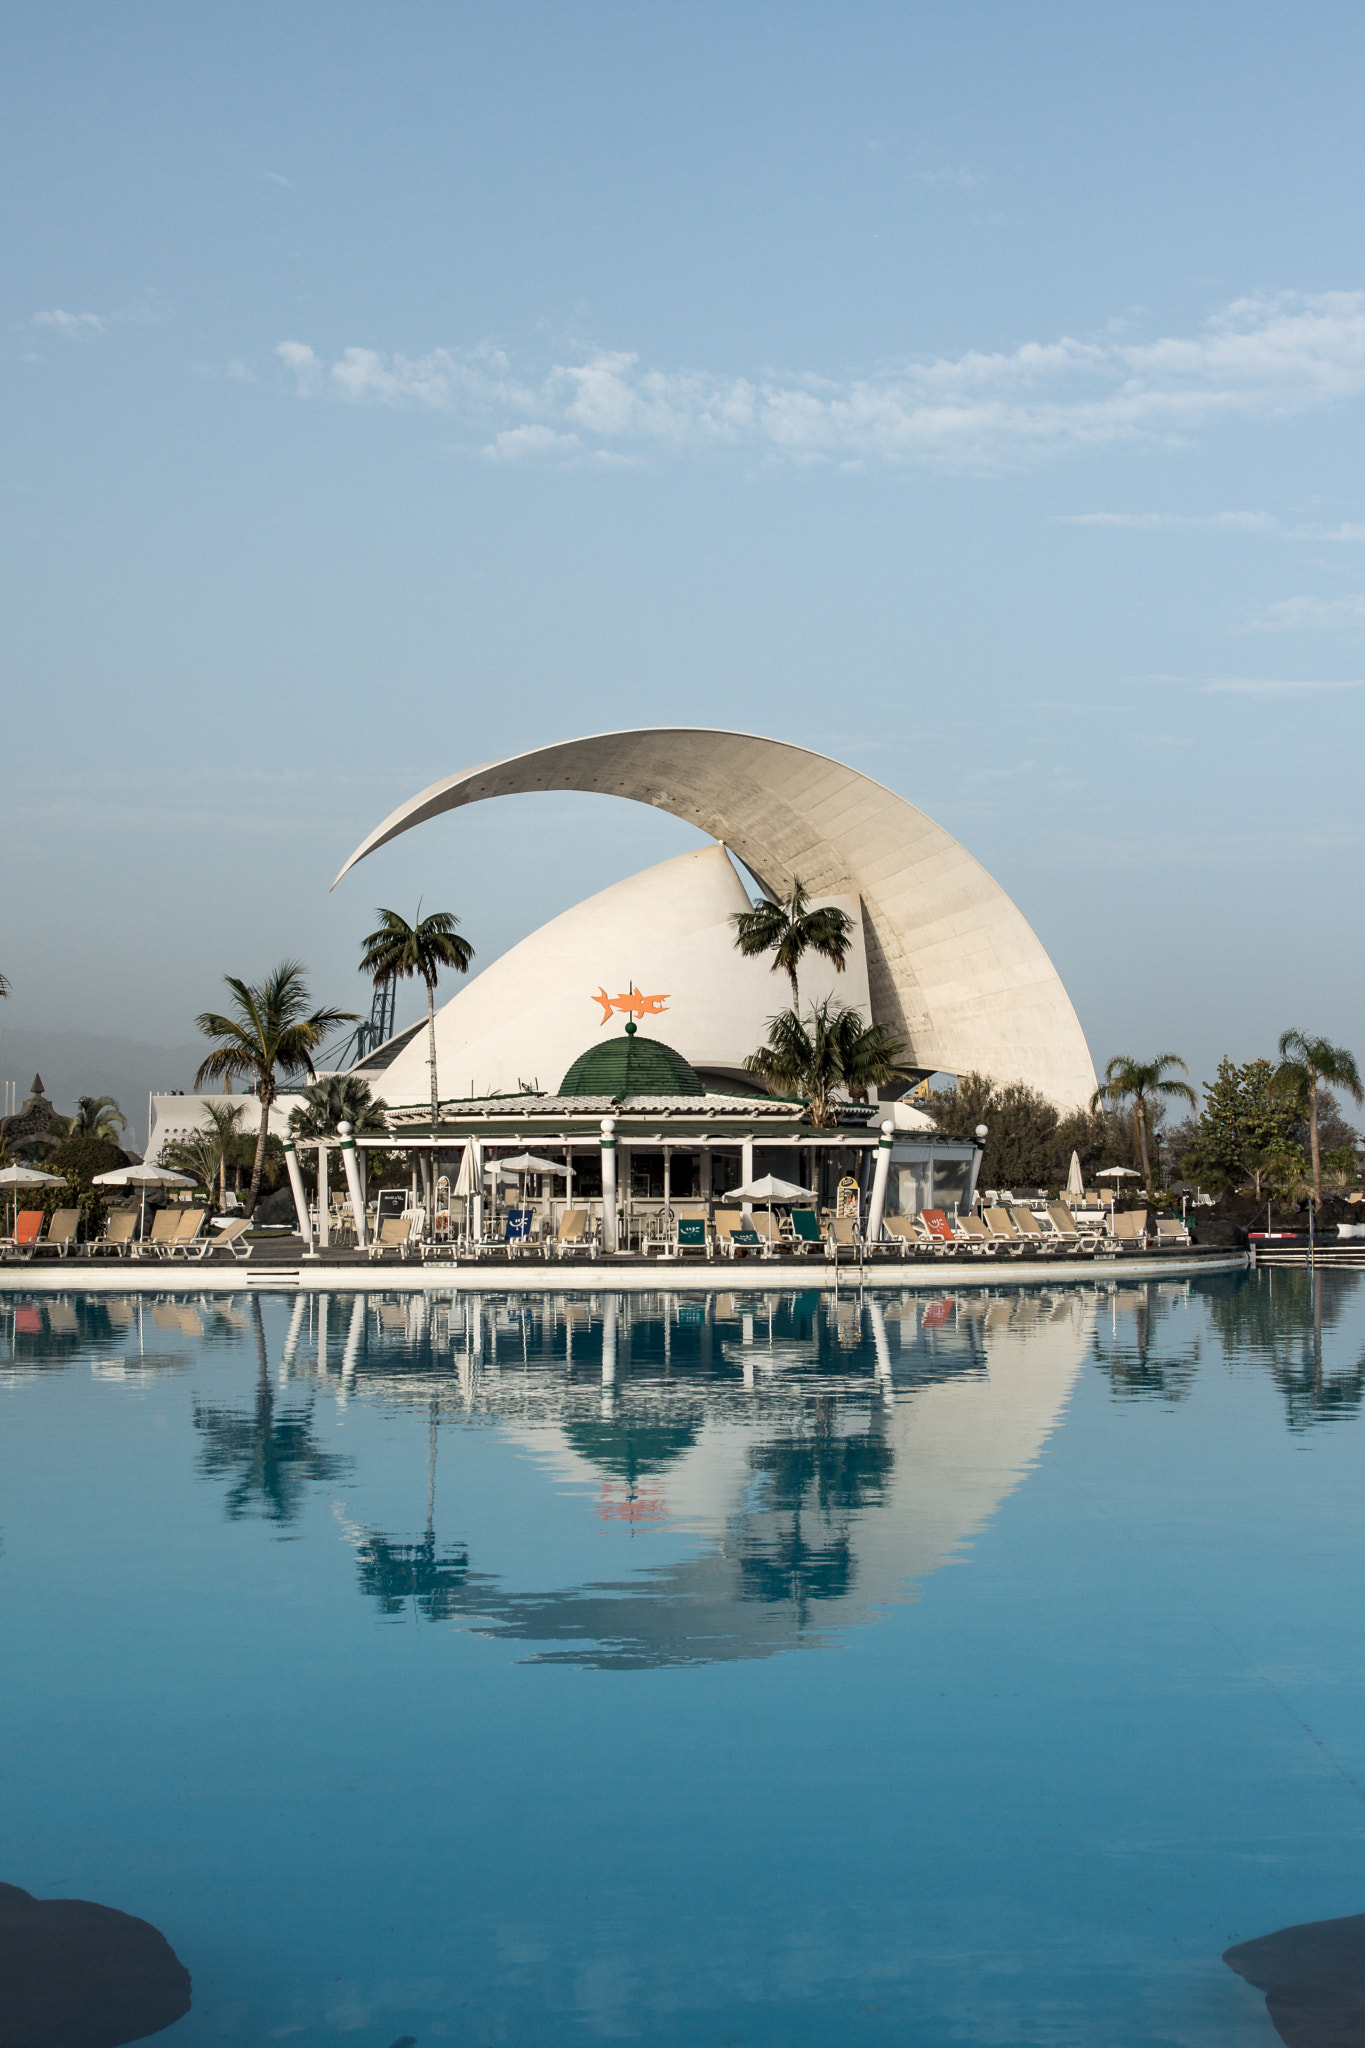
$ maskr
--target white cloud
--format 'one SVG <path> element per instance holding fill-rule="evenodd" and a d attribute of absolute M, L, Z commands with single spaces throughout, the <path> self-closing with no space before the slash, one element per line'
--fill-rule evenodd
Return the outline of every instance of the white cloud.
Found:
<path fill-rule="evenodd" d="M 53 309 L 38 312 L 33 315 L 33 325 L 53 329 L 72 339 L 86 338 L 104 331 L 108 323 L 104 317 L 90 312 L 75 314 L 59 309 Z"/>
<path fill-rule="evenodd" d="M 1153 512 L 1131 513 L 1099 512 L 1058 516 L 1058 523 L 1086 526 L 1156 530 L 1172 528 L 1222 528 L 1251 532 L 1279 533 L 1281 529 L 1277 518 L 1267 513 L 1226 511 L 1217 513 L 1194 515 Z"/>
<path fill-rule="evenodd" d="M 292 189 L 293 181 L 285 175 L 269 169 L 261 169 L 256 172 L 256 176 L 259 180 L 273 183 L 281 187 Z"/>
<path fill-rule="evenodd" d="M 1324 599 L 1310 595 L 1300 595 L 1272 603 L 1251 622 L 1256 628 L 1269 631 L 1298 631 L 1337 630 L 1361 625 L 1365 620 L 1365 596 L 1354 595 L 1333 599 Z"/>
<path fill-rule="evenodd" d="M 1365 679 L 1322 680 L 1250 679 L 1232 678 L 1209 682 L 1199 686 L 1202 694 L 1232 694 L 1263 698 L 1272 697 L 1286 698 L 1316 693 L 1365 690 Z"/>
<path fill-rule="evenodd" d="M 563 455 L 576 452 L 580 445 L 577 435 L 559 433 L 545 425 L 529 424 L 502 431 L 484 452 L 501 459 L 515 460 L 548 455 Z"/>
<path fill-rule="evenodd" d="M 916 182 L 931 187 L 951 186 L 964 192 L 979 188 L 987 182 L 986 175 L 965 166 L 945 167 L 914 173 Z"/>
<path fill-rule="evenodd" d="M 808 373 L 740 376 L 642 366 L 635 353 L 601 350 L 518 378 L 499 349 L 437 350 L 416 357 L 353 346 L 325 365 L 305 343 L 283 342 L 277 353 L 299 375 L 301 391 L 350 402 L 468 414 L 492 439 L 524 422 L 578 434 L 586 446 L 677 451 L 733 447 L 802 461 L 929 463 L 952 469 L 987 471 L 1028 460 L 1138 441 L 1182 442 L 1217 421 L 1286 417 L 1365 394 L 1365 293 L 1247 297 L 1225 308 L 1195 335 L 1138 343 L 1112 336 L 1027 343 L 1010 352 L 973 352 L 839 379 Z M 1257 525 L 1267 514 L 1219 514 L 1216 523 Z M 1143 521 L 1149 515 L 1079 515 L 1093 523 Z"/>

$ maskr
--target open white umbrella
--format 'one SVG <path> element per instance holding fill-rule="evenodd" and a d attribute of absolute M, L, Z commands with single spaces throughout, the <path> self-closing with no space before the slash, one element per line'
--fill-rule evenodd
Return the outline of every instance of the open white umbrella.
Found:
<path fill-rule="evenodd" d="M 1079 1198 L 1084 1195 L 1084 1182 L 1078 1152 L 1073 1149 L 1065 1191 L 1068 1197 Z"/>
<path fill-rule="evenodd" d="M 0 1187 L 13 1190 L 46 1186 L 58 1186 L 63 1184 L 62 1177 L 49 1174 L 30 1166 L 15 1165 L 0 1170 Z"/>
<path fill-rule="evenodd" d="M 141 1189 L 141 1212 L 139 1235 L 145 1235 L 145 1214 L 146 1192 L 149 1187 L 165 1187 L 170 1186 L 191 1187 L 195 1184 L 192 1178 L 166 1168 L 141 1163 L 93 1176 L 96 1185 L 135 1186 Z"/>
<path fill-rule="evenodd" d="M 1101 1170 L 1096 1177 L 1119 1179 L 1126 1177 L 1141 1178 L 1140 1174 L 1136 1170 L 1119 1166 L 1115 1166 L 1110 1168 Z"/>
<path fill-rule="evenodd" d="M 756 1200 L 766 1202 L 769 1219 L 769 1237 L 771 1242 L 771 1218 L 773 1202 L 811 1201 L 811 1190 L 804 1186 L 789 1182 L 770 1174 L 756 1178 L 733 1191 L 734 1195 L 742 1201 L 751 1202 Z"/>

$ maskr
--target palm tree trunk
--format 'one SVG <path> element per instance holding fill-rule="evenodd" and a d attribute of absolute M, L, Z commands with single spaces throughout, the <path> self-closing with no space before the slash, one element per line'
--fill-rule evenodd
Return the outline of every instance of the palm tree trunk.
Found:
<path fill-rule="evenodd" d="M 431 1119 L 433 1132 L 438 1121 L 439 1105 L 436 1042 L 434 1023 L 434 985 L 429 981 L 427 985 Z"/>
<path fill-rule="evenodd" d="M 269 1110 L 273 1094 L 268 1079 L 263 1077 L 257 1083 L 257 1096 L 260 1109 L 260 1124 L 247 1203 L 247 1214 L 253 1214 L 258 1200 L 268 1133 Z"/>
<path fill-rule="evenodd" d="M 1316 1073 L 1310 1073 L 1309 1098 L 1310 1145 L 1314 1199 L 1315 1206 L 1320 1209 L 1323 1200 L 1318 1118 L 1318 1090 Z"/>
<path fill-rule="evenodd" d="M 1145 1111 L 1145 1106 L 1140 1096 L 1135 1103 L 1134 1117 L 1135 1133 L 1137 1138 L 1145 1187 L 1150 1194 L 1151 1188 L 1151 1173 L 1148 1150 Z"/>

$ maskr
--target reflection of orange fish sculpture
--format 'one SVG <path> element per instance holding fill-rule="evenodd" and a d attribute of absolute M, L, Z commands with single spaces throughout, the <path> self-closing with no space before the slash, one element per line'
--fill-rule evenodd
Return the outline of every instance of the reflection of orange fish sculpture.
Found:
<path fill-rule="evenodd" d="M 611 996 L 601 986 L 594 998 L 602 1007 L 601 1025 L 609 1021 L 614 1011 L 631 1015 L 638 1020 L 645 1016 L 662 1014 L 670 996 L 666 993 L 648 995 L 634 990 L 633 984 L 627 992 Z"/>

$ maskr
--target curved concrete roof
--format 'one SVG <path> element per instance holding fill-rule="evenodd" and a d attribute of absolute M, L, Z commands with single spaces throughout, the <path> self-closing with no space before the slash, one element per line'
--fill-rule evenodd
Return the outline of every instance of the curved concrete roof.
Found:
<path fill-rule="evenodd" d="M 426 788 L 389 816 L 354 852 L 336 878 L 403 831 L 445 812 L 497 796 L 555 790 L 594 792 L 642 802 L 684 819 L 729 847 L 775 897 L 798 877 L 816 897 L 858 894 L 863 906 L 872 1015 L 903 1038 L 916 1065 L 951 1072 L 984 1071 L 1001 1080 L 1025 1080 L 1065 1109 L 1089 1100 L 1097 1082 L 1084 1035 L 1056 970 L 1027 922 L 995 880 L 950 834 L 909 802 L 850 767 L 786 742 L 721 730 L 658 728 L 607 733 L 558 743 L 460 772 Z"/>

